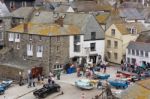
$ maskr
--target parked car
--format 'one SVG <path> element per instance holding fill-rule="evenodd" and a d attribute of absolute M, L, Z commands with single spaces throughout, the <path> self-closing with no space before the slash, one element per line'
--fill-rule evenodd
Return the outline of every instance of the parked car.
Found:
<path fill-rule="evenodd" d="M 119 88 L 123 88 L 124 89 L 128 87 L 128 82 L 123 80 L 117 79 L 113 79 L 115 80 L 108 80 L 108 82 L 109 82 L 111 86 L 116 87 L 118 89 Z"/>
<path fill-rule="evenodd" d="M 1 85 L 0 88 L 0 95 L 4 94 L 5 90 Z"/>
<path fill-rule="evenodd" d="M 87 90 L 95 88 L 94 87 L 94 86 L 91 82 L 91 81 L 87 79 L 83 79 L 81 80 L 75 81 L 75 86 L 76 86 L 82 89 L 87 89 Z"/>
<path fill-rule="evenodd" d="M 61 87 L 59 87 L 61 86 L 55 83 L 53 84 L 44 84 L 42 88 L 37 90 L 33 92 L 33 95 L 37 97 L 38 98 L 44 98 L 48 95 L 56 92 L 59 92 Z"/>

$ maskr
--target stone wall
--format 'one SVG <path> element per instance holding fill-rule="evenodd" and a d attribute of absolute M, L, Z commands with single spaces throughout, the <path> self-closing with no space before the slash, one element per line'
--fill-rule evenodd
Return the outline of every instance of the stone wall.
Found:
<path fill-rule="evenodd" d="M 16 79 L 14 80 L 18 79 L 19 73 L 20 71 L 23 72 L 23 70 L 18 68 L 8 66 L 0 65 L 0 78 L 1 80 L 6 79 Z"/>
<path fill-rule="evenodd" d="M 44 74 L 48 74 L 50 69 L 51 71 L 56 63 L 57 61 L 57 64 L 62 64 L 62 65 L 69 61 L 69 36 L 50 36 L 52 37 L 46 36 L 41 36 L 41 41 L 39 35 L 32 35 L 32 40 L 29 39 L 29 34 L 24 34 L 26 33 L 22 34 L 21 34 L 20 38 L 21 38 L 20 42 L 10 42 L 8 43 L 8 47 L 11 48 L 12 46 L 13 50 L 12 53 L 10 57 L 13 57 L 7 62 L 11 62 L 11 60 L 13 64 L 23 67 L 27 69 L 31 69 L 33 67 L 38 66 L 42 66 L 44 71 L 43 70 Z M 42 45 L 43 47 L 43 57 L 39 58 L 36 56 L 37 48 L 35 48 L 39 45 Z M 27 44 L 32 44 L 33 46 L 33 56 L 27 56 Z M 16 47 L 19 46 L 19 49 Z"/>
<path fill-rule="evenodd" d="M 50 48 L 50 57 L 51 69 L 55 68 L 54 67 L 54 65 L 61 64 L 63 65 L 64 64 L 68 62 L 69 60 L 69 36 L 60 36 L 58 37 L 51 37 L 51 38 L 50 42 L 51 40 Z"/>

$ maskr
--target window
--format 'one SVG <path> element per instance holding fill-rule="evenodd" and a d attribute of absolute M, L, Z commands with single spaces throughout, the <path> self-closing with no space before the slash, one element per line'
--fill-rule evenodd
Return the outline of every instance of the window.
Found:
<path fill-rule="evenodd" d="M 54 70 L 58 70 L 63 69 L 63 65 L 59 64 L 55 65 L 54 66 Z"/>
<path fill-rule="evenodd" d="M 141 49 L 140 54 L 140 56 L 144 56 L 144 53 Z"/>
<path fill-rule="evenodd" d="M 118 58 L 118 54 L 116 53 L 114 53 L 114 57 L 117 61 Z"/>
<path fill-rule="evenodd" d="M 129 48 L 128 50 L 128 54 L 131 54 L 131 50 Z"/>
<path fill-rule="evenodd" d="M 15 3 L 16 2 L 12 1 L 10 3 L 10 9 L 14 9 L 15 7 Z"/>
<path fill-rule="evenodd" d="M 32 35 L 29 35 L 29 40 L 32 40 Z"/>
<path fill-rule="evenodd" d="M 80 45 L 74 44 L 74 52 L 80 52 Z"/>
<path fill-rule="evenodd" d="M 38 46 L 37 48 L 37 52 L 43 52 L 43 46 Z"/>
<path fill-rule="evenodd" d="M 148 52 L 145 52 L 145 57 L 149 57 Z"/>
<path fill-rule="evenodd" d="M 0 32 L 0 41 L 3 40 L 3 32 Z"/>
<path fill-rule="evenodd" d="M 136 34 L 137 31 L 136 28 L 132 28 L 131 33 L 132 34 Z"/>
<path fill-rule="evenodd" d="M 114 41 L 114 48 L 118 48 L 118 42 L 116 41 Z"/>
<path fill-rule="evenodd" d="M 110 60 L 111 58 L 111 53 L 109 52 L 107 52 L 107 55 Z"/>
<path fill-rule="evenodd" d="M 15 42 L 20 42 L 20 34 L 18 33 L 16 34 L 15 35 Z"/>
<path fill-rule="evenodd" d="M 41 41 L 42 40 L 42 36 L 39 36 L 39 40 Z"/>
<path fill-rule="evenodd" d="M 107 48 L 110 48 L 111 46 L 111 41 L 109 40 L 107 40 Z"/>
<path fill-rule="evenodd" d="M 114 36 L 115 36 L 115 29 L 112 29 L 111 31 L 111 35 Z"/>
<path fill-rule="evenodd" d="M 80 42 L 80 35 L 75 35 L 74 38 L 74 43 Z"/>
<path fill-rule="evenodd" d="M 3 20 L 0 20 L 0 28 L 3 27 Z"/>
<path fill-rule="evenodd" d="M 31 44 L 27 44 L 27 55 L 29 56 L 33 56 L 33 45 Z"/>
<path fill-rule="evenodd" d="M 126 29 L 132 34 L 136 34 L 137 33 L 137 29 L 135 27 L 131 27 Z"/>
<path fill-rule="evenodd" d="M 135 55 L 135 51 L 136 50 L 132 49 L 132 55 Z"/>
<path fill-rule="evenodd" d="M 96 32 L 91 32 L 91 40 L 95 40 L 96 38 Z"/>
<path fill-rule="evenodd" d="M 9 33 L 9 41 L 14 41 L 14 33 Z"/>
<path fill-rule="evenodd" d="M 136 50 L 136 56 L 139 56 L 139 50 Z"/>
<path fill-rule="evenodd" d="M 127 63 L 130 63 L 130 58 L 127 58 Z"/>
<path fill-rule="evenodd" d="M 38 57 L 42 57 L 43 51 L 43 46 L 37 46 L 37 51 L 36 56 Z"/>
<path fill-rule="evenodd" d="M 92 51 L 96 51 L 96 48 L 95 43 L 91 43 L 90 46 L 90 50 Z"/>

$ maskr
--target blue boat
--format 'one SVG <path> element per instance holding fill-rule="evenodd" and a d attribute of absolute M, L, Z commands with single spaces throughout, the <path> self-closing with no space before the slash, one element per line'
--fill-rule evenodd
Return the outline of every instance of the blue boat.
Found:
<path fill-rule="evenodd" d="M 103 80 L 107 79 L 111 76 L 109 74 L 105 74 L 95 73 L 96 77 L 97 78 Z"/>
<path fill-rule="evenodd" d="M 91 80 L 85 79 L 81 80 L 75 81 L 75 86 L 76 86 L 82 89 L 87 89 L 87 90 L 95 88 L 94 87 L 94 85 L 89 81 Z"/>
<path fill-rule="evenodd" d="M 111 86 L 116 87 L 118 89 L 119 88 L 123 88 L 124 89 L 128 87 L 128 82 L 123 80 L 116 79 L 115 80 L 111 80 L 107 81 L 109 82 Z"/>

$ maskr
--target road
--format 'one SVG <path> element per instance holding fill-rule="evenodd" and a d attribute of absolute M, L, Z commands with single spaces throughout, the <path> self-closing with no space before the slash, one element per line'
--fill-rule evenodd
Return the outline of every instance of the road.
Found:
<path fill-rule="evenodd" d="M 78 77 L 77 78 L 76 73 L 72 74 L 65 74 L 61 75 L 61 80 L 57 80 L 55 79 L 56 82 L 59 83 L 62 88 L 61 88 L 64 93 L 63 95 L 58 95 L 61 93 L 55 93 L 46 97 L 45 99 L 71 99 L 69 98 L 74 99 L 82 99 L 81 97 L 84 92 L 85 95 L 85 99 L 91 99 L 96 96 L 94 95 L 100 94 L 101 90 L 96 89 L 96 87 L 92 90 L 82 90 L 78 88 L 75 87 L 74 84 L 75 81 L 80 79 L 84 79 L 86 77 L 82 76 L 84 77 Z M 7 89 L 4 95 L 0 95 L 0 99 L 36 99 L 33 95 L 33 90 L 38 89 L 42 87 L 42 85 L 39 85 L 35 87 L 27 88 L 27 85 L 22 86 L 16 85 L 12 85 L 11 87 Z M 109 67 L 107 70 L 107 72 L 112 76 L 109 78 L 114 78 L 115 76 L 115 74 L 118 69 L 119 68 L 115 68 Z M 44 80 L 47 82 L 47 79 Z"/>
<path fill-rule="evenodd" d="M 78 88 L 73 85 L 68 84 L 60 82 L 59 84 L 61 85 L 61 91 L 57 93 L 52 94 L 46 97 L 45 99 L 71 99 L 69 98 L 74 99 L 83 99 L 81 97 L 84 92 L 85 95 L 85 99 L 92 99 L 93 97 L 101 92 L 101 90 L 95 89 L 97 88 L 90 90 L 82 90 Z M 30 93 L 20 98 L 17 99 L 37 99 L 33 96 L 33 92 Z M 60 95 L 63 90 L 64 94 L 62 95 Z"/>

